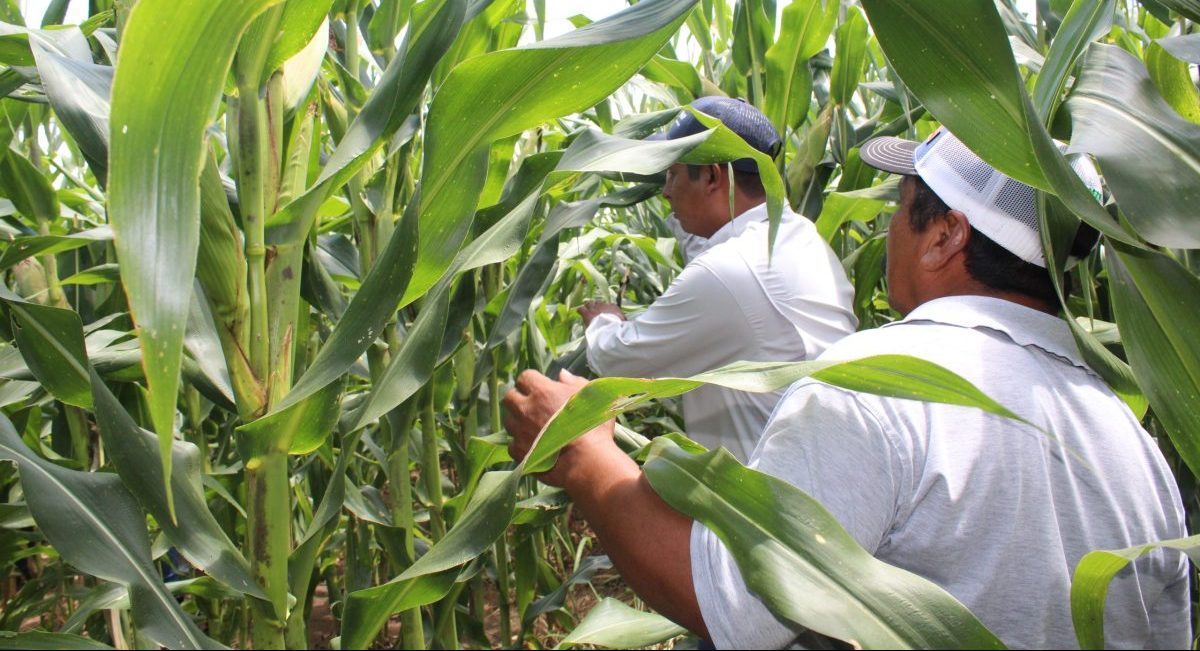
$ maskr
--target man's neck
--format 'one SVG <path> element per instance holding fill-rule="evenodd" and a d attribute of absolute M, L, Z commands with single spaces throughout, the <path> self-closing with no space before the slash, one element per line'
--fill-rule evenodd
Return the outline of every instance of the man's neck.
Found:
<path fill-rule="evenodd" d="M 734 213 L 731 217 L 731 221 L 751 210 L 765 203 L 766 197 L 749 197 L 739 192 L 735 192 L 734 201 L 733 205 Z"/>
<path fill-rule="evenodd" d="M 925 297 L 916 307 L 939 298 L 954 296 L 982 296 L 1007 301 L 1049 314 L 1057 316 L 1059 311 L 1057 303 L 1050 303 L 1021 293 L 998 290 L 973 281 L 960 287 L 948 288 Z"/>

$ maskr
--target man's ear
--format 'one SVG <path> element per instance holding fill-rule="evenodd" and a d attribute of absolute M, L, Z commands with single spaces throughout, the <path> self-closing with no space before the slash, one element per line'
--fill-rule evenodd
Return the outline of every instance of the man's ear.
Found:
<path fill-rule="evenodd" d="M 971 228 L 969 221 L 963 212 L 953 209 L 929 223 L 923 237 L 926 243 L 920 258 L 920 264 L 926 271 L 938 271 L 954 260 L 957 255 L 964 252 L 970 240 Z"/>
<path fill-rule="evenodd" d="M 723 171 L 723 166 L 718 164 L 708 164 L 701 167 L 701 180 L 706 190 L 710 192 L 720 192 L 723 194 L 728 192 L 728 181 Z"/>

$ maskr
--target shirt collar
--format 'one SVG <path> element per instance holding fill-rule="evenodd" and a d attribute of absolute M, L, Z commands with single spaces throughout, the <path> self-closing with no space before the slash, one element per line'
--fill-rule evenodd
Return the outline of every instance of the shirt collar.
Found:
<path fill-rule="evenodd" d="M 708 243 L 710 247 L 730 239 L 742 233 L 750 224 L 767 221 L 768 217 L 767 205 L 765 202 L 745 211 L 723 226 L 710 237 Z"/>
<path fill-rule="evenodd" d="M 1068 325 L 1061 318 L 1009 301 L 991 297 L 972 295 L 942 297 L 923 304 L 914 309 L 904 320 L 887 325 L 926 322 L 931 322 L 968 328 L 993 330 L 1006 336 L 1018 345 L 1035 347 L 1087 370 L 1092 371 L 1084 361 Z"/>

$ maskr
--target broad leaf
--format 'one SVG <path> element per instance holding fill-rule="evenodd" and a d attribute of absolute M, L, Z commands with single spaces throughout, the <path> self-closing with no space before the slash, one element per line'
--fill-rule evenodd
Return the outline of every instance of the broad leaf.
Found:
<path fill-rule="evenodd" d="M 6 632 L 0 632 L 0 649 L 26 649 L 35 651 L 64 649 L 73 650 L 106 650 L 114 647 L 78 635 L 37 631 L 31 631 L 23 633 Z"/>
<path fill-rule="evenodd" d="M 562 36 L 515 49 L 489 53 L 464 62 L 452 71 L 432 102 L 426 134 L 419 214 L 419 244 L 414 274 L 401 302 L 405 305 L 426 292 L 439 279 L 469 231 L 474 208 L 485 180 L 490 143 L 558 116 L 586 109 L 605 98 L 646 63 L 683 21 L 696 0 L 647 0 L 612 16 Z"/>
<path fill-rule="evenodd" d="M 1142 63 L 1117 46 L 1096 44 L 1091 47 L 1084 59 L 1081 75 L 1066 105 L 1073 122 L 1072 150 L 1086 152 L 1095 156 L 1122 211 L 1139 234 L 1154 244 L 1180 248 L 1200 248 L 1200 222 L 1195 217 L 1195 207 L 1200 201 L 1200 127 L 1182 117 L 1162 98 Z"/>
<path fill-rule="evenodd" d="M 1172 55 L 1177 58 L 1190 63 L 1200 63 L 1200 33 L 1184 35 L 1159 39 L 1156 43 Z"/>
<path fill-rule="evenodd" d="M 130 594 L 133 616 L 142 634 L 167 647 L 193 649 L 221 647 L 199 631 L 165 586 L 150 558 L 150 543 L 146 532 L 145 517 L 134 499 L 115 475 L 67 470 L 37 457 L 25 446 L 7 418 L 0 416 L 0 456 L 17 463 L 29 508 L 41 531 L 65 560 L 86 573 L 125 585 Z"/>
<path fill-rule="evenodd" d="M 65 56 L 46 43 L 44 37 L 35 34 L 31 39 L 31 48 L 37 63 L 38 74 L 56 117 L 76 141 L 102 186 L 107 178 L 110 101 L 114 71 L 112 67 L 94 64 L 89 56 L 86 60 L 75 59 Z"/>
<path fill-rule="evenodd" d="M 1178 113 L 1189 121 L 1195 123 L 1200 123 L 1200 91 L 1192 80 L 1190 67 L 1188 63 L 1177 58 L 1156 42 L 1149 45 L 1145 52 L 1145 61 L 1149 74 L 1165 100 Z"/>
<path fill-rule="evenodd" d="M 285 4 L 275 39 L 266 58 L 266 62 L 263 72 L 265 77 L 276 71 L 290 58 L 303 50 L 318 31 L 330 10 L 334 0 L 291 0 Z"/>
<path fill-rule="evenodd" d="M 1163 5 L 1193 21 L 1200 22 L 1200 0 L 1156 0 L 1159 4 Z"/>
<path fill-rule="evenodd" d="M 314 185 L 269 220 L 267 236 L 270 243 L 279 244 L 298 241 L 306 237 L 319 208 L 332 193 L 344 185 L 383 147 L 416 109 L 434 66 L 445 53 L 457 35 L 463 22 L 466 0 L 437 0 L 423 3 L 415 11 L 407 33 L 397 55 L 388 66 L 378 84 L 341 140 Z"/>
<path fill-rule="evenodd" d="M 95 242 L 103 242 L 112 240 L 112 229 L 106 226 L 101 226 L 94 228 L 75 232 L 69 235 L 36 235 L 19 238 L 9 243 L 0 257 L 0 270 L 6 269 L 27 258 L 38 255 L 50 255 L 79 248 Z"/>
<path fill-rule="evenodd" d="M 1005 648 L 959 601 L 928 580 L 880 561 L 866 552 L 820 503 L 785 481 L 745 467 L 723 449 L 700 455 L 689 454 L 669 443 L 658 443 L 643 470 L 657 493 L 672 507 L 704 524 L 720 538 L 738 564 L 747 585 L 778 617 L 862 648 Z"/>
<path fill-rule="evenodd" d="M 850 102 L 857 88 L 865 67 L 869 37 L 867 22 L 859 7 L 850 7 L 844 22 L 836 30 L 835 43 L 837 50 L 830 81 L 830 101 L 841 107 Z"/>
<path fill-rule="evenodd" d="M 1080 649 L 1105 649 L 1104 634 L 1104 614 L 1107 592 L 1113 578 L 1130 564 L 1145 555 L 1158 549 L 1172 549 L 1187 554 L 1193 563 L 1200 563 L 1200 535 L 1191 537 L 1161 541 L 1119 550 L 1099 550 L 1088 553 L 1077 564 L 1072 578 L 1071 597 L 1072 617 Z"/>
<path fill-rule="evenodd" d="M 616 649 L 647 648 L 662 643 L 686 633 L 684 629 L 659 615 L 635 609 L 614 598 L 606 597 L 593 607 L 573 631 L 561 640 L 555 648 L 568 648 L 575 645 L 589 645 Z"/>
<path fill-rule="evenodd" d="M 1033 187 L 1056 194 L 1073 213 L 1114 240 L 1136 245 L 1138 241 L 1108 215 L 1074 172 L 1040 121 L 1026 92 L 1010 48 L 1003 23 L 992 0 L 962 0 L 951 3 L 930 3 L 913 0 L 862 0 L 874 31 L 893 69 L 927 110 L 978 156 L 1006 175 Z"/>
<path fill-rule="evenodd" d="M 1075 0 L 1055 35 L 1045 59 L 1045 64 L 1038 75 L 1033 92 L 1033 106 L 1044 122 L 1048 121 L 1058 106 L 1061 93 L 1077 60 L 1091 42 L 1108 33 L 1114 17 L 1116 0 Z"/>
<path fill-rule="evenodd" d="M 89 383 L 87 354 L 79 315 L 73 311 L 14 300 L 6 299 L 5 303 L 14 318 L 16 342 L 29 369 L 42 385 L 61 401 L 78 407 L 91 408 L 93 402 Z"/>
<path fill-rule="evenodd" d="M 257 14 L 280 0 L 223 0 L 182 4 L 169 0 L 143 0 L 135 5 L 123 30 L 120 61 L 115 74 L 112 93 L 109 210 L 125 290 L 143 349 L 143 366 L 149 391 L 149 411 L 158 437 L 164 476 L 170 476 L 171 450 L 183 347 L 199 241 L 200 209 L 199 182 L 204 159 L 206 131 L 215 113 L 240 36 Z"/>
<path fill-rule="evenodd" d="M 0 160 L 0 186 L 3 190 L 3 194 L 15 205 L 17 211 L 35 223 L 55 221 L 59 214 L 59 205 L 57 196 L 47 177 L 25 157 L 9 149 Z"/>
<path fill-rule="evenodd" d="M 23 325 L 18 337 L 33 337 L 37 352 L 27 356 L 31 369 L 49 366 L 54 382 L 45 384 L 48 388 L 68 384 L 76 389 L 88 392 L 85 407 L 94 408 L 105 450 L 122 480 L 143 507 L 153 515 L 168 538 L 191 563 L 239 592 L 262 597 L 263 593 L 251 575 L 249 565 L 229 539 L 209 510 L 201 483 L 201 452 L 191 443 L 175 441 L 172 447 L 173 461 L 168 493 L 163 490 L 165 482 L 157 453 L 156 437 L 137 426 L 88 362 L 80 318 L 72 311 L 7 300 L 8 307 Z"/>
<path fill-rule="evenodd" d="M 840 3 L 833 0 L 796 0 L 783 7 L 779 38 L 766 53 L 766 94 L 762 110 L 781 135 L 786 135 L 788 129 L 795 129 L 807 114 L 812 90 L 812 76 L 808 61 L 823 49 L 836 23 Z"/>
<path fill-rule="evenodd" d="M 280 451 L 298 455 L 311 453 L 321 446 L 336 426 L 340 412 L 341 385 L 335 382 L 329 384 L 305 399 L 282 408 L 264 417 L 238 427 L 239 449 L 242 459 L 247 461 L 265 455 L 272 446 Z"/>
<path fill-rule="evenodd" d="M 273 217 L 266 237 L 273 243 L 297 243 L 306 238 L 319 208 L 335 189 L 345 184 L 400 127 L 417 107 L 434 66 L 450 46 L 462 25 L 465 0 L 439 0 L 434 4 L 415 12 L 401 50 L 388 67 L 379 85 L 343 138 L 313 187 Z M 386 323 L 395 313 L 397 300 L 408 283 L 416 253 L 415 216 L 407 214 L 375 264 L 310 367 L 284 399 L 282 406 L 294 404 L 326 386 L 347 370 L 373 342 Z"/>
<path fill-rule="evenodd" d="M 1200 354 L 1191 325 L 1200 319 L 1200 280 L 1177 262 L 1163 254 L 1116 245 L 1105 259 L 1111 281 L 1115 315 L 1134 374 L 1171 439 L 1180 457 L 1194 473 L 1200 473 Z"/>

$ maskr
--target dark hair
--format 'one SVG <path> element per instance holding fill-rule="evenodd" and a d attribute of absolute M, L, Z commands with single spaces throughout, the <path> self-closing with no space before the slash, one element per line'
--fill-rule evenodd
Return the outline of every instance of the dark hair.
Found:
<path fill-rule="evenodd" d="M 1057 302 L 1057 295 L 1048 270 L 1028 262 L 1005 249 L 972 226 L 966 251 L 965 267 L 971 278 L 995 290 L 1019 293 L 1052 304 Z M 946 214 L 951 209 L 919 176 L 913 176 L 913 191 L 909 220 L 914 231 L 923 232 L 933 220 Z"/>
<path fill-rule="evenodd" d="M 748 196 L 752 198 L 764 198 L 766 193 L 759 174 L 742 171 L 734 168 L 734 184 L 739 188 Z M 701 165 L 687 164 L 688 175 L 691 180 L 698 180 L 700 173 Z"/>

